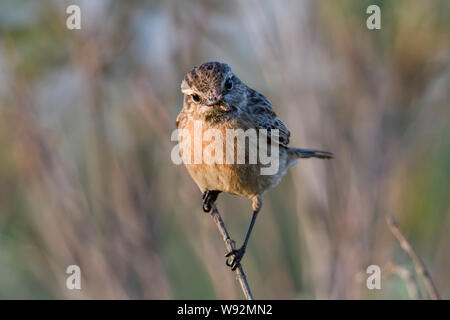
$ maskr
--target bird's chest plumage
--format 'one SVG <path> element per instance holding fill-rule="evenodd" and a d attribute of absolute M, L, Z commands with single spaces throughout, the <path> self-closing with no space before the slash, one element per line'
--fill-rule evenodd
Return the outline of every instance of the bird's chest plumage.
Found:
<path fill-rule="evenodd" d="M 231 139 L 233 133 L 237 129 L 245 130 L 246 124 L 239 123 L 238 119 L 234 119 L 219 123 L 210 123 L 192 118 L 185 120 L 181 129 L 185 129 L 185 133 L 180 139 L 180 145 L 186 166 L 190 174 L 202 192 L 209 190 L 217 190 L 239 195 L 250 197 L 259 194 L 263 191 L 261 188 L 260 165 L 256 163 L 249 163 L 249 145 L 237 143 L 237 139 Z M 244 155 L 244 163 L 237 161 L 240 155 Z"/>

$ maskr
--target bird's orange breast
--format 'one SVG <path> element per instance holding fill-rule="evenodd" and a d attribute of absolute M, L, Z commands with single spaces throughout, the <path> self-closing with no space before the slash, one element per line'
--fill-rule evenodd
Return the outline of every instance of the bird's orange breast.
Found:
<path fill-rule="evenodd" d="M 190 174 L 201 190 L 217 190 L 250 197 L 258 194 L 261 192 L 259 184 L 260 168 L 258 164 L 248 164 L 248 151 L 245 146 L 235 143 L 226 145 L 227 130 L 237 129 L 238 125 L 234 120 L 220 125 L 211 126 L 201 122 L 201 126 L 193 120 L 187 120 L 183 128 L 186 133 L 180 137 L 180 148 L 184 158 L 185 164 Z M 238 149 L 245 154 L 245 163 L 241 164 L 237 164 L 237 159 Z"/>

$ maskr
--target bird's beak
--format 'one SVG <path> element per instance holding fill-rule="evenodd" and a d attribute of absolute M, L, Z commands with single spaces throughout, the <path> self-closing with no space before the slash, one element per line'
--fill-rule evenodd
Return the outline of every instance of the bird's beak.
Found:
<path fill-rule="evenodd" d="M 208 106 L 212 106 L 216 105 L 220 102 L 221 98 L 221 96 L 217 97 L 216 97 L 205 102 L 207 103 L 204 103 Z"/>
<path fill-rule="evenodd" d="M 207 106 L 213 106 L 217 104 L 221 101 L 222 97 L 222 94 L 221 94 L 219 89 L 216 88 L 210 93 L 209 98 L 205 103 Z"/>

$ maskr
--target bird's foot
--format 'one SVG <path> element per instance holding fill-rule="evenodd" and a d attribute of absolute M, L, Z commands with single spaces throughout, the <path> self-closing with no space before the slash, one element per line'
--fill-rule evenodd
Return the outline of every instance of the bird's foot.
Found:
<path fill-rule="evenodd" d="M 210 212 L 212 208 L 211 203 L 211 198 L 210 193 L 209 191 L 205 191 L 202 196 L 203 203 L 202 207 L 204 212 L 206 213 Z"/>
<path fill-rule="evenodd" d="M 204 202 L 202 207 L 204 212 L 207 213 L 209 213 L 211 211 L 212 207 L 210 203 L 206 203 Z"/>
<path fill-rule="evenodd" d="M 218 191 L 213 190 L 211 191 L 207 190 L 202 194 L 203 206 L 202 204 L 203 211 L 207 213 L 211 211 L 212 207 L 212 203 L 214 203 L 217 198 L 217 197 L 220 192 Z"/>
<path fill-rule="evenodd" d="M 235 249 L 225 255 L 226 259 L 227 257 L 226 264 L 227 266 L 231 267 L 231 270 L 234 271 L 240 264 L 240 262 L 243 257 L 245 253 L 245 247 L 242 247 L 238 249 Z M 231 262 L 229 261 L 231 256 L 232 256 Z"/>

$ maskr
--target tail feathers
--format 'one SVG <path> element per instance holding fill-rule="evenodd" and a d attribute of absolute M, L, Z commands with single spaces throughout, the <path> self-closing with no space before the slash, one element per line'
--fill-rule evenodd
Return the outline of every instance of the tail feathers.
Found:
<path fill-rule="evenodd" d="M 311 149 L 307 149 L 291 147 L 290 149 L 289 147 L 289 154 L 292 160 L 299 158 L 312 158 L 327 159 L 331 159 L 333 158 L 333 154 L 329 152 L 325 151 L 315 150 Z"/>

